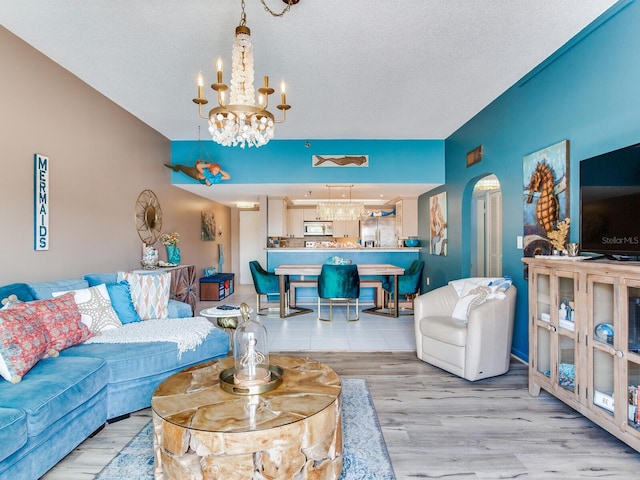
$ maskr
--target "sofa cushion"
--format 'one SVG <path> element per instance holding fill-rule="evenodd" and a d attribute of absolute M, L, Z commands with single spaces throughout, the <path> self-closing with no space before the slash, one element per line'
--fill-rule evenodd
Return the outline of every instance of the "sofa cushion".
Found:
<path fill-rule="evenodd" d="M 0 301 L 7 298 L 11 295 L 16 295 L 17 299 L 23 301 L 29 301 L 34 299 L 33 294 L 27 283 L 15 283 L 0 287 Z"/>
<path fill-rule="evenodd" d="M 0 384 L 0 405 L 23 410 L 27 416 L 27 427 L 30 438 L 42 432 L 59 419 L 75 409 L 97 394 L 107 383 L 109 374 L 104 360 L 98 358 L 82 357 L 60 357 L 54 358 L 47 358 L 40 361 L 26 376 L 23 382 L 16 385 L 5 383 Z"/>
<path fill-rule="evenodd" d="M 172 370 L 179 366 L 189 364 L 189 360 L 184 362 L 185 358 L 189 359 L 194 352 L 198 360 L 217 356 L 228 349 L 228 338 L 226 334 L 215 328 L 195 350 L 188 350 L 179 355 L 177 344 L 173 342 L 148 342 L 123 344 L 119 343 L 92 343 L 79 345 L 60 353 L 64 356 L 89 356 L 103 358 L 107 363 L 110 370 L 110 383 L 133 380 Z M 222 333 L 222 342 L 224 350 L 212 351 L 212 346 Z"/>
<path fill-rule="evenodd" d="M 0 462 L 17 451 L 27 443 L 27 429 L 26 414 L 21 410 L 17 409 L 0 407 L 0 438 L 5 439 L 10 439 L 10 441 L 4 441 L 0 442 Z"/>
<path fill-rule="evenodd" d="M 447 344 L 458 346 L 465 346 L 467 335 L 467 322 L 465 321 L 446 316 L 431 316 L 420 320 L 419 325 L 420 331 L 423 335 Z"/>
<path fill-rule="evenodd" d="M 193 311 L 191 305 L 181 301 L 170 299 L 168 303 L 168 318 L 188 318 L 193 317 Z"/>
<path fill-rule="evenodd" d="M 170 295 L 171 274 L 169 272 L 163 273 L 157 273 L 141 274 L 125 272 L 118 272 L 118 281 L 127 280 L 130 285 L 132 299 L 136 310 L 142 320 L 168 318 L 168 303 Z"/>
<path fill-rule="evenodd" d="M 125 280 L 115 284 L 107 285 L 107 290 L 113 306 L 122 324 L 132 323 L 142 321 L 136 310 L 132 300 L 129 282 Z"/>
<path fill-rule="evenodd" d="M 81 320 L 81 313 L 74 299 L 73 293 L 68 293 L 57 298 L 25 302 L 14 307 L 30 314 L 35 321 L 39 321 L 45 328 L 48 334 L 49 350 L 54 350 L 58 352 L 64 349 L 84 342 L 94 335 Z"/>
<path fill-rule="evenodd" d="M 155 342 L 128 344 L 82 344 L 61 352 L 61 357 L 74 356 L 105 358 L 110 372 L 108 390 L 108 418 L 112 418 L 150 406 L 152 394 L 159 384 L 172 374 L 189 366 L 209 360 L 226 357 L 229 344 L 227 333 L 215 327 L 195 350 L 187 350 L 180 357 L 176 343 L 170 342 Z"/>
<path fill-rule="evenodd" d="M 21 308 L 11 308 L 0 311 L 0 376 L 12 383 L 18 383 L 25 374 L 41 359 L 47 354 L 49 340 L 45 327 L 33 316 Z"/>
<path fill-rule="evenodd" d="M 90 287 L 73 291 L 75 301 L 82 316 L 82 321 L 92 332 L 97 333 L 103 330 L 114 329 L 123 326 L 112 306 L 110 297 L 104 284 L 93 287 Z M 59 296 L 70 292 L 53 292 L 53 296 Z"/>
<path fill-rule="evenodd" d="M 53 298 L 53 292 L 68 291 L 86 288 L 89 286 L 87 280 L 77 278 L 75 279 L 65 279 L 53 281 L 33 283 L 28 284 L 33 296 L 33 299 L 42 299 Z"/>

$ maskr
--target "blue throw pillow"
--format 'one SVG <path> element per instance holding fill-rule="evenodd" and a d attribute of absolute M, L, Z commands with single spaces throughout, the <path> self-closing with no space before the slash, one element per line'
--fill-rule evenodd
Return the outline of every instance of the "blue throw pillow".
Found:
<path fill-rule="evenodd" d="M 82 277 L 89 283 L 89 287 L 101 285 L 99 284 L 113 285 L 117 283 L 117 273 L 94 273 L 90 274 L 86 274 Z"/>
<path fill-rule="evenodd" d="M 16 283 L 7 285 L 0 287 L 0 300 L 7 298 L 11 295 L 17 295 L 18 300 L 25 301 L 30 301 L 34 300 L 31 290 L 27 284 L 23 283 Z"/>
<path fill-rule="evenodd" d="M 131 295 L 129 282 L 125 280 L 116 284 L 111 285 L 107 285 L 107 290 L 111 299 L 112 305 L 118 316 L 122 324 L 132 323 L 142 321 L 134 306 Z"/>

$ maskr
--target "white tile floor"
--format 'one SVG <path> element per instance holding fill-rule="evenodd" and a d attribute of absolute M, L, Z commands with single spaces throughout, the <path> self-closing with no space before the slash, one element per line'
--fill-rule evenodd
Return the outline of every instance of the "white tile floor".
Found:
<path fill-rule="evenodd" d="M 316 305 L 304 305 L 315 310 L 311 313 L 287 318 L 259 316 L 267 329 L 271 352 L 286 351 L 415 351 L 414 320 L 413 315 L 401 315 L 398 319 L 360 312 L 359 322 L 346 322 L 346 308 L 334 306 L 332 322 L 324 322 L 317 319 Z M 219 302 L 198 302 L 197 312 L 210 307 L 226 304 L 238 305 L 243 302 L 247 303 L 252 309 L 256 309 L 256 297 L 253 285 L 236 285 L 234 294 Z M 328 306 L 323 309 L 323 315 L 328 315 Z M 369 307 L 370 305 L 361 306 L 360 309 Z"/>

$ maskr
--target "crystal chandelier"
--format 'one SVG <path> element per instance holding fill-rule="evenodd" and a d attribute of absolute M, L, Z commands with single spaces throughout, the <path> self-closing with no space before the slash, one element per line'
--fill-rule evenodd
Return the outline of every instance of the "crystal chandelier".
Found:
<path fill-rule="evenodd" d="M 211 109 L 207 115 L 202 114 L 202 106 L 209 102 L 203 95 L 204 81 L 202 74 L 197 76 L 197 98 L 192 99 L 198 106 L 200 117 L 208 120 L 210 132 L 214 141 L 222 146 L 259 147 L 268 143 L 274 137 L 274 123 L 284 123 L 286 116 L 286 111 L 292 107 L 286 103 L 285 83 L 281 82 L 281 103 L 275 107 L 282 112 L 280 120 L 275 120 L 274 116 L 268 109 L 268 98 L 275 90 L 269 86 L 269 77 L 264 75 L 263 86 L 257 89 L 259 94 L 256 103 L 254 83 L 253 50 L 251 42 L 250 31 L 246 24 L 245 2 L 242 0 L 241 5 L 242 10 L 240 22 L 235 31 L 235 38 L 232 51 L 232 67 L 230 87 L 222 81 L 223 65 L 219 57 L 216 64 L 217 70 L 217 81 L 210 86 L 217 94 L 218 106 Z M 273 16 L 280 16 L 296 2 L 288 0 L 286 9 L 280 14 L 276 14 L 264 6 Z M 225 98 L 227 90 L 230 90 L 228 102 Z"/>
<path fill-rule="evenodd" d="M 351 197 L 351 190 L 353 185 L 348 186 L 349 190 L 349 201 L 331 201 L 331 188 L 334 188 L 338 186 L 335 186 L 326 185 L 329 189 L 329 198 L 327 202 L 319 202 L 317 205 L 317 215 L 320 220 L 330 220 L 334 221 L 345 220 L 356 220 L 364 215 L 364 204 L 360 202 L 352 202 Z"/>

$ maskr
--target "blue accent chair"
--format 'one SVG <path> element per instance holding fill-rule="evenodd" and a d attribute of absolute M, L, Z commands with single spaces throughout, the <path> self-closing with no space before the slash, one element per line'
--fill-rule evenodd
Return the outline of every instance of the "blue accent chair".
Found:
<path fill-rule="evenodd" d="M 398 300 L 401 296 L 405 296 L 413 302 L 413 299 L 420 294 L 421 282 L 424 265 L 424 261 L 418 260 L 414 260 L 405 271 L 405 273 L 398 277 L 398 295 L 394 296 L 394 285 L 391 277 L 387 277 L 383 280 L 382 285 L 384 292 L 384 305 L 389 305 L 389 299 L 393 296 L 399 304 Z M 409 313 L 413 314 L 413 309 L 411 309 Z"/>
<path fill-rule="evenodd" d="M 271 316 L 279 316 L 279 313 L 277 315 L 273 314 L 270 315 L 268 312 L 277 310 L 273 308 L 262 306 L 261 299 L 262 296 L 266 296 L 268 301 L 268 296 L 277 296 L 279 299 L 279 276 L 272 272 L 268 272 L 261 266 L 259 262 L 254 260 L 249 262 L 249 265 L 255 288 L 257 295 L 257 304 L 256 312 L 258 315 Z M 284 289 L 288 298 L 289 287 L 288 277 Z M 285 304 L 288 311 L 289 302 L 287 297 Z M 277 309 L 279 312 L 279 306 Z"/>
<path fill-rule="evenodd" d="M 333 321 L 332 310 L 334 300 L 342 301 L 346 301 L 347 311 L 347 321 L 359 321 L 359 303 L 358 299 L 360 294 L 360 280 L 357 267 L 356 265 L 334 265 L 324 264 L 317 280 L 318 296 L 318 319 L 324 321 Z M 323 318 L 321 314 L 321 299 L 329 300 L 329 318 Z M 356 314 L 354 318 L 350 318 L 350 301 L 355 299 L 356 309 Z"/>

